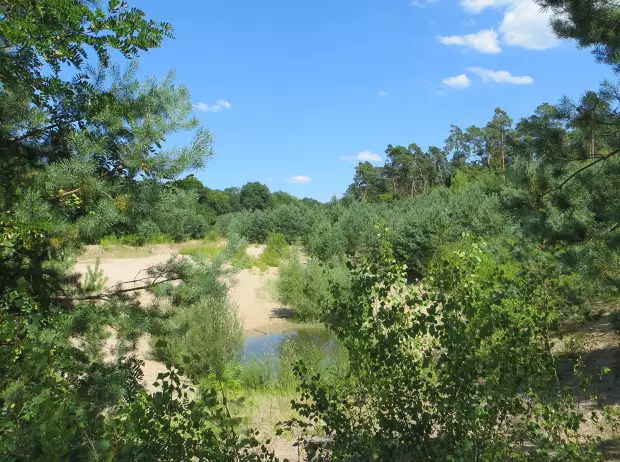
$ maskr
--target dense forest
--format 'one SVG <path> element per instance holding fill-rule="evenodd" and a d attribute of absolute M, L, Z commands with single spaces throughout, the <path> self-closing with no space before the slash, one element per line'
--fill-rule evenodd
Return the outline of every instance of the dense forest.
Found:
<path fill-rule="evenodd" d="M 328 368 L 292 355 L 279 371 L 290 370 L 293 416 L 278 423 L 277 434 L 292 434 L 305 460 L 454 461 L 594 461 L 613 458 L 619 447 L 620 410 L 616 396 L 617 353 L 598 358 L 585 349 L 585 339 L 574 334 L 605 322 L 617 338 L 620 332 L 618 293 L 620 286 L 620 86 L 609 81 L 573 100 L 542 103 L 531 116 L 516 121 L 498 107 L 485 126 L 446 127 L 447 138 L 424 151 L 416 144 L 387 147 L 384 166 L 360 162 L 344 196 L 325 203 L 296 197 L 255 182 L 221 191 L 204 186 L 194 175 L 214 154 L 212 134 L 193 115 L 189 91 L 170 72 L 163 80 L 136 78 L 139 55 L 174 38 L 172 25 L 154 20 L 124 1 L 0 0 L 0 459 L 5 460 L 195 460 L 216 461 L 277 460 L 269 441 L 234 415 L 244 391 L 264 386 L 265 377 L 250 381 L 250 367 L 239 364 L 243 332 L 228 297 L 229 278 L 240 265 L 280 266 L 275 292 L 299 322 L 322 322 L 338 349 L 339 366 Z M 593 52 L 594 59 L 620 73 L 619 5 L 605 0 L 536 0 L 555 14 L 552 26 L 557 35 Z M 105 288 L 97 267 L 81 278 L 73 270 L 76 256 L 89 244 L 139 244 L 202 241 L 164 264 L 152 266 L 132 287 Z M 156 355 L 167 367 L 149 392 L 142 385 L 142 361 L 133 354 L 140 337 L 150 334 Z M 247 242 L 267 244 L 261 261 L 247 261 Z M 119 344 L 113 361 L 103 360 L 102 346 L 112 333 Z M 179 131 L 191 134 L 191 143 L 171 148 L 165 141 Z M 222 240 L 227 244 L 217 253 L 203 243 Z M 141 305 L 137 292 L 147 290 L 154 302 Z"/>

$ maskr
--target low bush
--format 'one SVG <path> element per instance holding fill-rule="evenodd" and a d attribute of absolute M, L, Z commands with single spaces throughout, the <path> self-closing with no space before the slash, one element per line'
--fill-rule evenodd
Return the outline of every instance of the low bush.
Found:
<path fill-rule="evenodd" d="M 549 342 L 548 327 L 555 314 L 553 307 L 546 306 L 545 272 L 523 277 L 529 271 L 521 261 L 505 262 L 479 241 L 465 239 L 462 244 L 430 262 L 429 276 L 417 287 L 408 284 L 404 265 L 394 259 L 390 243 L 386 239 L 382 251 L 352 268 L 352 290 L 345 302 L 334 304 L 326 317 L 328 325 L 349 352 L 351 381 L 331 387 L 322 384 L 316 374 L 302 363 L 296 366 L 302 398 L 292 405 L 303 420 L 292 419 L 284 430 L 319 431 L 332 436 L 328 453 L 320 452 L 331 460 L 424 460 L 599 461 L 595 438 L 579 433 L 580 425 L 588 421 L 587 414 L 576 408 L 570 392 L 558 385 L 555 360 Z"/>
<path fill-rule="evenodd" d="M 272 233 L 267 238 L 266 243 L 266 247 L 258 258 L 263 264 L 272 267 L 280 267 L 281 259 L 291 257 L 291 251 L 284 235 L 277 233 Z"/>
<path fill-rule="evenodd" d="M 158 336 L 154 337 L 156 357 L 161 360 L 172 360 L 174 364 L 184 365 L 189 376 L 195 378 L 214 373 L 219 376 L 224 372 L 226 364 L 239 359 L 243 345 L 243 327 L 235 308 L 228 299 L 228 272 L 222 265 L 222 258 L 212 261 L 197 260 L 194 264 L 186 265 L 179 270 L 186 276 L 181 284 L 174 286 L 169 284 L 157 286 L 159 307 L 165 320 Z M 157 347 L 159 338 L 165 340 L 168 346 L 166 350 L 162 350 Z M 184 364 L 184 358 L 191 358 L 190 363 Z M 224 252 L 231 251 L 225 248 Z"/>
<path fill-rule="evenodd" d="M 280 274 L 276 282 L 275 291 L 277 300 L 285 306 L 292 308 L 296 318 L 304 321 L 321 319 L 326 308 L 332 305 L 335 300 L 330 290 L 330 283 L 339 285 L 341 289 L 340 297 L 347 297 L 350 285 L 349 272 L 342 260 L 334 259 L 328 263 L 324 264 L 316 260 L 311 260 L 306 264 L 302 264 L 298 255 L 294 255 L 280 266 Z"/>
<path fill-rule="evenodd" d="M 139 236 L 131 234 L 127 235 L 112 235 L 103 237 L 99 240 L 99 244 L 103 246 L 105 250 L 106 249 L 115 246 L 124 245 L 133 246 L 137 246 L 141 245 L 143 241 Z"/>
<path fill-rule="evenodd" d="M 323 220 L 314 226 L 313 230 L 307 238 L 307 249 L 312 256 L 318 258 L 323 261 L 327 261 L 335 257 L 344 257 L 346 250 L 346 238 L 342 230 L 337 224 L 335 225 L 326 220 Z"/>
<path fill-rule="evenodd" d="M 225 238 L 217 228 L 213 227 L 209 229 L 209 230 L 202 239 L 203 242 L 216 242 L 220 241 Z"/>

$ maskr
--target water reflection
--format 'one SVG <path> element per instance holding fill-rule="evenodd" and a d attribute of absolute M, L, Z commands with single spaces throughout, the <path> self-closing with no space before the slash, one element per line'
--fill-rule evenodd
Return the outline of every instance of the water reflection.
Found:
<path fill-rule="evenodd" d="M 348 368 L 348 357 L 345 349 L 339 343 L 333 333 L 322 327 L 311 326 L 297 329 L 289 332 L 273 334 L 247 339 L 244 346 L 243 367 L 243 381 L 246 388 L 257 389 L 273 387 L 282 388 L 295 388 L 297 380 L 293 371 L 293 365 L 301 360 L 311 373 L 319 372 L 327 379 L 344 374 Z"/>

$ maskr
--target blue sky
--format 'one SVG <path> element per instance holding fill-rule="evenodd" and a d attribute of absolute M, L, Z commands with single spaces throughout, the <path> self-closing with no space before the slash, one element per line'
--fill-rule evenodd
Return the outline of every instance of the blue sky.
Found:
<path fill-rule="evenodd" d="M 356 158 L 383 158 L 387 144 L 443 145 L 451 124 L 462 126 L 484 125 L 499 105 L 516 120 L 532 113 L 542 102 L 556 103 L 563 96 L 577 97 L 613 75 L 607 67 L 596 63 L 588 50 L 577 50 L 573 43 L 556 41 L 537 7 L 529 0 L 318 0 L 309 3 L 287 0 L 208 0 L 178 0 L 174 2 L 135 0 L 131 3 L 145 10 L 150 17 L 172 23 L 176 38 L 141 58 L 141 73 L 162 76 L 170 69 L 176 70 L 178 82 L 189 86 L 201 122 L 214 134 L 216 157 L 198 176 L 209 188 L 240 186 L 249 181 L 263 181 L 273 190 L 283 190 L 300 197 L 309 196 L 323 201 L 343 193 L 352 179 Z"/>

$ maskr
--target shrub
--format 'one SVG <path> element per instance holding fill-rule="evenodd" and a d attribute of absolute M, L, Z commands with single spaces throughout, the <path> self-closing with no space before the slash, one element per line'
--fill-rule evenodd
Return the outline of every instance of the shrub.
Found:
<path fill-rule="evenodd" d="M 209 231 L 204 235 L 203 239 L 202 237 L 203 242 L 217 242 L 222 240 L 223 236 L 217 228 L 213 227 L 209 229 Z"/>
<path fill-rule="evenodd" d="M 231 215 L 223 220 L 222 224 L 225 228 L 226 235 L 236 234 L 252 243 L 264 243 L 268 235 L 272 232 L 274 227 L 272 217 L 270 213 L 259 210 L 252 212 L 243 212 Z"/>
<path fill-rule="evenodd" d="M 106 236 L 100 239 L 99 242 L 105 249 L 115 246 L 121 245 L 136 246 L 141 245 L 143 241 L 139 236 L 130 234 L 125 235 L 114 235 Z"/>
<path fill-rule="evenodd" d="M 144 243 L 147 244 L 167 244 L 175 242 L 174 238 L 171 236 L 167 235 L 163 233 L 153 233 L 155 234 L 148 235 Z"/>
<path fill-rule="evenodd" d="M 323 220 L 314 226 L 313 230 L 307 238 L 307 247 L 310 254 L 315 257 L 323 261 L 327 261 L 332 258 L 344 257 L 346 249 L 346 239 L 342 230 L 339 226 L 331 224 L 328 220 Z"/>
<path fill-rule="evenodd" d="M 377 207 L 362 203 L 356 202 L 346 209 L 338 221 L 338 225 L 345 239 L 345 250 L 348 255 L 363 255 L 368 253 L 370 247 L 376 244 L 377 239 L 374 225 L 378 224 L 381 220 L 378 213 Z"/>
<path fill-rule="evenodd" d="M 284 236 L 289 243 L 295 242 L 295 240 L 304 236 L 309 232 L 310 226 L 309 220 L 307 214 L 299 207 L 295 205 L 284 205 L 278 207 L 271 212 L 273 217 L 274 227 L 275 232 L 280 233 Z"/>
<path fill-rule="evenodd" d="M 183 359 L 188 356 L 193 360 L 184 366 L 190 376 L 195 378 L 212 372 L 219 376 L 224 370 L 227 363 L 239 358 L 243 345 L 243 328 L 235 307 L 228 301 L 228 271 L 223 270 L 223 258 L 211 261 L 198 260 L 192 264 L 187 264 L 179 270 L 184 276 L 183 282 L 177 286 L 157 287 L 159 294 L 159 308 L 163 311 L 165 323 L 158 338 L 167 341 L 167 350 L 155 349 L 155 354 L 161 359 L 171 359 L 176 365 L 184 365 Z M 225 248 L 223 257 L 235 249 Z"/>
<path fill-rule="evenodd" d="M 342 261 L 335 259 L 325 265 L 313 260 L 304 265 L 300 261 L 299 256 L 294 255 L 281 265 L 280 273 L 275 286 L 276 297 L 283 305 L 294 309 L 295 317 L 301 320 L 314 320 L 321 319 L 326 309 L 335 302 L 334 296 L 330 291 L 330 283 L 339 285 L 342 289 L 339 297 L 346 297 L 350 286 L 349 273 Z"/>
<path fill-rule="evenodd" d="M 290 257 L 291 253 L 287 242 L 284 236 L 278 233 L 271 233 L 266 240 L 266 246 L 264 250 L 258 258 L 265 265 L 272 267 L 276 267 L 280 266 L 281 259 L 284 258 Z"/>
<path fill-rule="evenodd" d="M 304 418 L 300 424 L 295 420 L 289 421 L 290 428 L 324 432 L 331 436 L 330 457 L 339 460 L 589 460 L 600 460 L 593 440 L 577 433 L 584 416 L 574 406 L 571 396 L 557 386 L 554 360 L 548 340 L 548 326 L 553 314 L 553 309 L 540 309 L 544 298 L 538 290 L 546 277 L 521 279 L 521 271 L 503 271 L 504 266 L 478 242 L 467 241 L 447 258 L 435 259 L 423 284 L 418 287 L 407 285 L 404 266 L 394 260 L 390 243 L 386 241 L 381 252 L 353 267 L 351 296 L 332 306 L 327 315 L 327 323 L 350 353 L 351 382 L 326 387 L 304 364 L 298 364 L 296 371 L 301 380 L 302 399 L 293 406 Z M 510 266 L 519 269 L 520 262 L 511 262 Z"/>
<path fill-rule="evenodd" d="M 174 320 L 176 332 L 170 342 L 170 354 L 176 364 L 183 364 L 183 358 L 188 356 L 194 359 L 186 365 L 186 369 L 191 376 L 196 377 L 213 372 L 219 374 L 223 372 L 227 363 L 238 358 L 243 345 L 243 327 L 237 316 L 236 310 L 228 301 L 218 298 L 205 298 L 199 302 L 179 311 Z"/>

